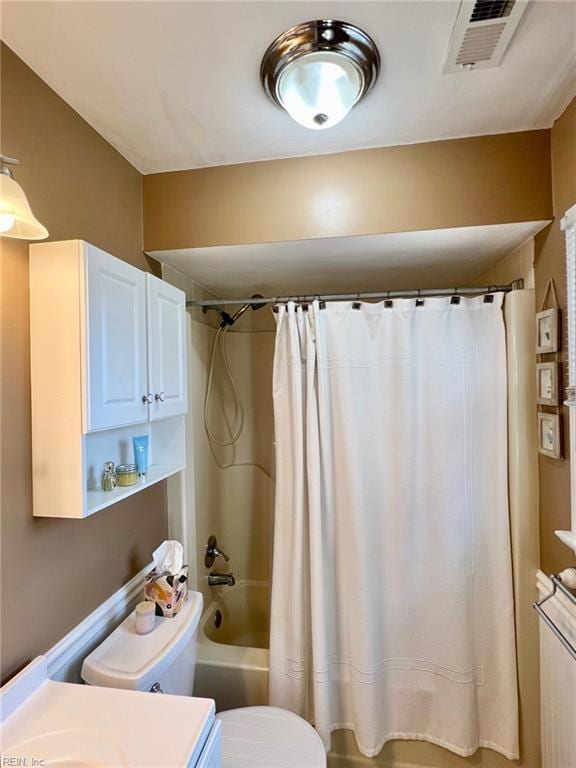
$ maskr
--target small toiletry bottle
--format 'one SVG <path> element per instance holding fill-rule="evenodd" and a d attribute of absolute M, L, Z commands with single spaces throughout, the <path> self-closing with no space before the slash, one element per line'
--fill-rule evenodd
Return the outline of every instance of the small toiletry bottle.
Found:
<path fill-rule="evenodd" d="M 117 483 L 117 479 L 113 461 L 104 463 L 104 472 L 102 476 L 101 486 L 104 491 L 113 491 L 116 487 Z"/>
<path fill-rule="evenodd" d="M 149 601 L 144 601 L 137 604 L 135 611 L 135 629 L 138 634 L 147 634 L 154 629 L 155 621 L 155 613 L 156 603 Z"/>
<path fill-rule="evenodd" d="M 148 453 L 149 437 L 147 435 L 133 437 L 134 454 L 138 472 L 138 476 L 141 480 L 145 478 L 148 470 Z"/>

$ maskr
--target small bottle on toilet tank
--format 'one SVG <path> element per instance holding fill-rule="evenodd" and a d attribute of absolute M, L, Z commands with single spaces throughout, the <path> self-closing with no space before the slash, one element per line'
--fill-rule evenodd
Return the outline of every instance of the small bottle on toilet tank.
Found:
<path fill-rule="evenodd" d="M 148 634 L 154 629 L 155 623 L 155 612 L 156 604 L 151 601 L 143 601 L 138 603 L 135 609 L 135 625 L 136 633 L 141 634 Z"/>

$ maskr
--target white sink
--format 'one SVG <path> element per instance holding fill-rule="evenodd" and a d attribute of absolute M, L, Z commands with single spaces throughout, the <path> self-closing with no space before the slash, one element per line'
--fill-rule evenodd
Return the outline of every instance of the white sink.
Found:
<path fill-rule="evenodd" d="M 128 765 L 121 748 L 103 733 L 85 728 L 67 729 L 44 734 L 15 744 L 3 753 L 3 758 L 16 758 L 20 763 L 15 760 L 14 764 L 47 766 L 55 768 L 104 768 Z"/>
<path fill-rule="evenodd" d="M 52 681 L 48 679 L 45 660 L 40 657 L 0 690 L 0 749 L 4 766 L 8 757 L 13 759 L 12 765 L 41 766 L 45 768 L 157 768 L 162 765 L 177 768 L 196 765 L 215 720 L 214 701 L 184 696 L 164 695 Z"/>

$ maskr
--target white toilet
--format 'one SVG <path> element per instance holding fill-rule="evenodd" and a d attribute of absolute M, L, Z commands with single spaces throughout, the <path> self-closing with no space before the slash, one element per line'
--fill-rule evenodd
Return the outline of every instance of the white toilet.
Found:
<path fill-rule="evenodd" d="M 175 618 L 156 618 L 156 627 L 149 635 L 138 635 L 135 630 L 134 612 L 129 616 L 84 660 L 81 675 L 85 682 L 91 685 L 192 696 L 196 658 L 197 635 L 202 609 L 202 595 L 190 591 L 186 604 Z M 276 768 L 326 768 L 326 753 L 320 737 L 306 721 L 291 712 L 274 707 L 258 706 L 225 711 L 217 716 L 222 726 L 222 768 Z"/>

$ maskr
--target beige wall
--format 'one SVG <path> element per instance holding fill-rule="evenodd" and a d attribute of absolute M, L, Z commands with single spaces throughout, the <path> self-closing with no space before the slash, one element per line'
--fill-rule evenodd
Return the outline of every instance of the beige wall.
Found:
<path fill-rule="evenodd" d="M 565 258 L 564 236 L 560 228 L 560 221 L 566 210 L 576 203 L 576 98 L 552 127 L 551 135 L 552 179 L 554 203 L 554 222 L 536 238 L 536 257 L 535 266 L 536 288 L 536 306 L 539 310 L 548 280 L 554 279 L 563 313 L 566 309 Z M 576 562 L 575 554 L 553 534 L 556 529 L 570 530 L 570 472 L 568 460 L 559 461 L 539 456 L 541 568 L 547 573 L 556 572 Z M 568 408 L 562 407 L 564 434 L 564 454 L 568 456 Z M 566 365 L 567 339 L 564 332 L 560 358 L 563 364 L 563 387 L 566 383 Z M 553 360 L 555 356 L 545 356 L 543 360 Z M 565 330 L 565 316 L 562 326 Z"/>
<path fill-rule="evenodd" d="M 2 461 L 1 465 L 2 543 L 2 675 L 4 679 L 30 659 L 49 648 L 149 561 L 151 553 L 167 532 L 165 487 L 163 483 L 81 521 L 33 518 L 32 512 L 29 359 L 28 243 L 4 238 L 0 241 L 2 358 L 1 363 Z M 5 46 L 1 50 L 2 101 L 1 152 L 20 158 L 22 164 L 14 173 L 26 192 L 36 215 L 47 226 L 51 239 L 83 238 L 141 268 L 150 268 L 142 252 L 141 175 L 130 165 Z"/>
<path fill-rule="evenodd" d="M 549 131 L 545 130 L 385 148 L 151 175 L 144 177 L 145 251 L 155 250 L 408 231 L 551 219 L 552 213 L 550 182 Z"/>

